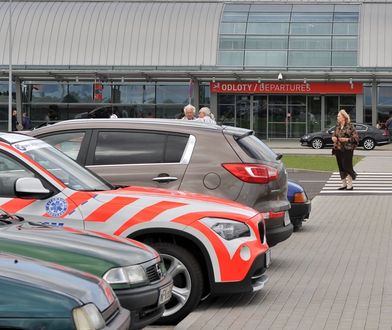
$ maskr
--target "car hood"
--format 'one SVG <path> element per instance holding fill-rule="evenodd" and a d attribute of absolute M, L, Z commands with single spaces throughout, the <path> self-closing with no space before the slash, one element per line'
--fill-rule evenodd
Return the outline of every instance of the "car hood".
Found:
<path fill-rule="evenodd" d="M 156 251 L 149 247 L 141 243 L 124 238 L 103 234 L 77 230 L 69 228 L 59 229 L 30 222 L 23 222 L 23 223 L 0 226 L 0 250 L 11 252 L 39 259 L 58 263 L 67 266 L 89 272 L 98 276 L 103 276 L 107 270 L 116 267 L 133 265 L 143 263 L 159 257 Z"/>
<path fill-rule="evenodd" d="M 106 309 L 115 299 L 113 292 L 105 281 L 93 275 L 55 264 L 24 257 L 18 255 L 5 253 L 0 253 L 0 277 L 5 277 L 17 281 L 27 283 L 30 287 L 34 286 L 65 295 L 74 299 L 81 305 L 92 302 L 102 311 Z"/>
<path fill-rule="evenodd" d="M 113 211 L 128 206 L 134 213 L 140 210 L 152 210 L 147 215 L 149 219 L 159 221 L 159 215 L 163 215 L 165 211 L 175 210 L 170 215 L 166 215 L 165 221 L 169 221 L 171 216 L 173 218 L 195 214 L 200 214 L 200 217 L 213 216 L 218 216 L 225 217 L 226 216 L 233 219 L 244 220 L 251 218 L 257 215 L 258 211 L 239 203 L 217 197 L 210 196 L 194 193 L 147 187 L 131 186 L 114 190 L 98 192 L 95 194 L 94 199 L 103 203 L 110 203 L 111 207 L 102 207 L 99 211 L 99 216 L 105 216 L 101 213 L 107 211 L 112 215 Z M 193 220 L 197 220 L 197 217 L 192 217 Z"/>

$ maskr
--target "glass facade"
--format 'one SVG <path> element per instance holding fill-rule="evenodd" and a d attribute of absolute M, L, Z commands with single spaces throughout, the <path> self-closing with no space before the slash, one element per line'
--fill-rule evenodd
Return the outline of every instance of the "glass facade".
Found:
<path fill-rule="evenodd" d="M 9 111 L 8 107 L 9 91 L 9 87 L 8 83 L 0 83 L 0 131 L 7 131 L 8 129 L 8 121 Z M 16 100 L 15 85 L 13 85 L 12 96 L 13 108 L 16 108 Z"/>
<path fill-rule="evenodd" d="M 293 68 L 297 69 L 322 68 L 357 67 L 359 6 L 355 5 L 275 5 L 269 4 L 261 5 L 246 5 L 226 4 L 220 27 L 220 36 L 218 58 L 218 65 L 225 66 L 265 67 L 270 68 Z"/>
<path fill-rule="evenodd" d="M 285 95 L 235 94 L 218 94 L 218 115 L 217 119 L 218 123 L 240 127 L 253 129 L 258 137 L 263 139 L 270 138 L 297 138 L 306 133 L 318 131 L 322 129 L 322 101 L 323 97 L 320 95 Z M 354 122 L 356 118 L 355 108 L 356 102 L 356 95 L 329 95 L 324 97 L 325 113 L 324 112 L 325 119 L 324 123 L 326 128 L 335 125 L 337 113 L 341 109 L 345 109 L 350 115 Z"/>
<path fill-rule="evenodd" d="M 34 127 L 49 121 L 54 121 L 90 117 L 107 117 L 111 113 L 116 113 L 118 117 L 129 117 L 176 118 L 182 115 L 182 109 L 189 101 L 189 87 L 188 82 L 178 83 L 151 83 L 119 84 L 101 83 L 99 93 L 103 95 L 98 98 L 94 82 L 81 84 L 69 83 L 28 83 L 23 86 L 23 111 L 28 113 Z M 209 95 L 204 94 L 204 104 L 209 106 Z M 1 104 L 2 100 L 0 94 L 0 121 L 3 117 Z M 7 91 L 8 96 L 8 84 Z"/>

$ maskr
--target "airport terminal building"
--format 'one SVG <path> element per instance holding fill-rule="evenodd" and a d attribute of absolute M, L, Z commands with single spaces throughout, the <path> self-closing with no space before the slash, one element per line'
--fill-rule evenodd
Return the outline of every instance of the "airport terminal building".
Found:
<path fill-rule="evenodd" d="M 84 117 L 99 117 L 114 112 L 120 117 L 179 118 L 184 106 L 190 102 L 198 108 L 209 106 L 220 123 L 253 129 L 261 139 L 296 138 L 305 133 L 327 128 L 335 123 L 338 110 L 344 108 L 349 112 L 353 120 L 374 125 L 387 119 L 392 108 L 392 5 L 391 1 L 311 0 L 226 1 L 222 0 L 167 1 L 82 1 L 0 1 L 0 38 L 3 44 L 0 55 L 0 130 L 7 130 L 8 122 L 9 72 L 11 68 L 13 85 L 12 98 L 20 120 L 23 113 L 27 113 L 35 126 L 45 122 Z"/>

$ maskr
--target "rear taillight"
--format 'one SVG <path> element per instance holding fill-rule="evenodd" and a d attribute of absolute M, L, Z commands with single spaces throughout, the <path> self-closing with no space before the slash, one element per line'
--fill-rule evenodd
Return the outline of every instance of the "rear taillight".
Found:
<path fill-rule="evenodd" d="M 382 135 L 385 136 L 389 136 L 389 131 L 388 130 L 384 130 Z"/>
<path fill-rule="evenodd" d="M 265 165 L 257 164 L 251 164 L 235 163 L 228 164 L 226 163 L 221 165 L 233 175 L 240 179 L 241 181 L 249 183 L 254 183 L 265 184 L 278 179 L 278 171 L 276 168 Z"/>

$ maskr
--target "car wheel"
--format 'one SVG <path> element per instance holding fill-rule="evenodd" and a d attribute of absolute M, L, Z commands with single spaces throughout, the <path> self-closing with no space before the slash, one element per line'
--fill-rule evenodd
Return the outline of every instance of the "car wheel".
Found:
<path fill-rule="evenodd" d="M 194 256 L 187 250 L 180 246 L 170 243 L 163 242 L 155 243 L 148 243 L 160 253 L 168 273 L 173 277 L 173 285 L 172 298 L 165 306 L 165 311 L 163 315 L 156 323 L 157 324 L 171 325 L 179 322 L 197 307 L 201 299 L 201 295 L 203 291 L 203 276 L 200 265 Z"/>
<path fill-rule="evenodd" d="M 363 141 L 363 148 L 366 150 L 371 150 L 375 148 L 375 143 L 374 139 L 370 138 L 365 138 Z"/>
<path fill-rule="evenodd" d="M 311 141 L 311 145 L 313 149 L 319 149 L 323 148 L 324 144 L 323 140 L 320 138 L 315 138 Z"/>

